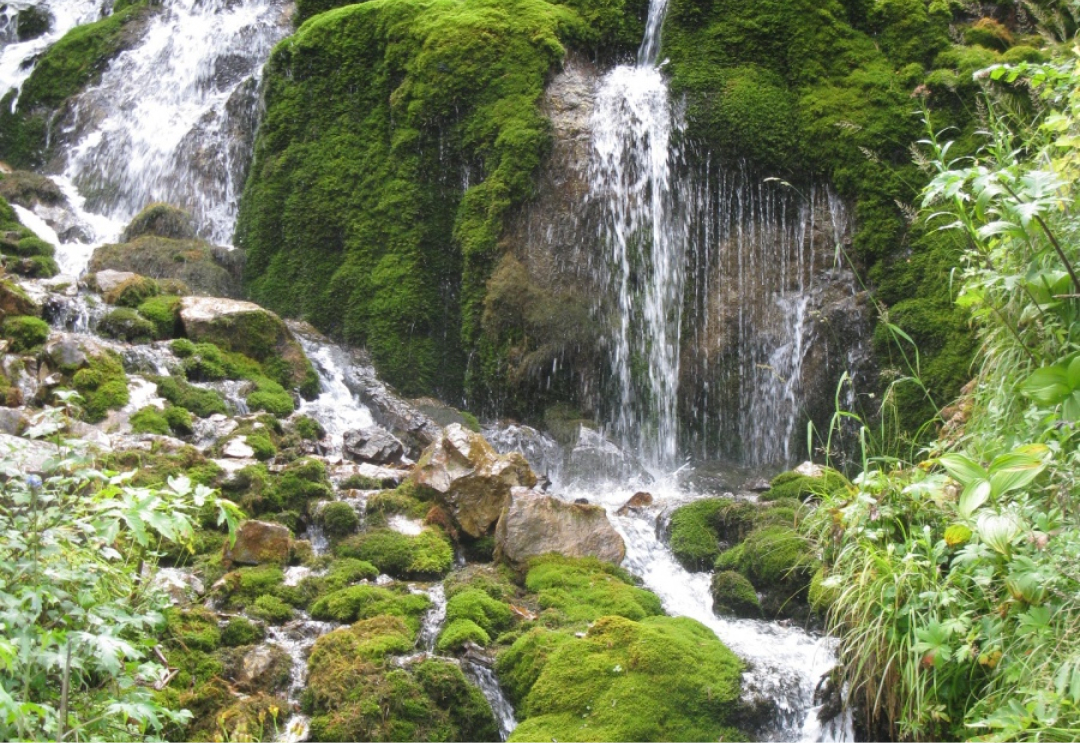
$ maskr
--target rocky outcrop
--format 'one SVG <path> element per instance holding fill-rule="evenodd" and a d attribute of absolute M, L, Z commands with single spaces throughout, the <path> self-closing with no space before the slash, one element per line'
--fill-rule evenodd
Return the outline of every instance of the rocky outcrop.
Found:
<path fill-rule="evenodd" d="M 90 271 L 114 270 L 135 272 L 158 280 L 169 279 L 181 281 L 198 295 L 238 298 L 243 295 L 238 278 L 239 270 L 229 267 L 243 256 L 239 251 L 231 251 L 199 240 L 170 238 L 152 234 L 144 234 L 127 242 L 105 245 L 94 251 L 89 267 Z"/>
<path fill-rule="evenodd" d="M 380 428 L 373 427 L 345 432 L 343 438 L 343 451 L 346 457 L 357 462 L 367 462 L 380 465 L 400 462 L 404 452 L 404 446 L 395 436 Z"/>
<path fill-rule="evenodd" d="M 196 342 L 204 341 L 212 343 L 224 349 L 241 353 L 261 362 L 272 361 L 287 365 L 292 383 L 302 388 L 315 384 L 317 390 L 314 370 L 299 343 L 295 340 L 283 321 L 275 314 L 253 303 L 231 299 L 189 296 L 182 299 L 180 307 L 180 319 L 187 337 Z"/>
<path fill-rule="evenodd" d="M 475 538 L 486 535 L 499 519 L 509 501 L 511 488 L 520 487 L 530 488 L 538 481 L 525 459 L 518 453 L 499 455 L 481 435 L 455 424 L 447 427 L 436 441 L 425 451 L 416 468 L 414 477 L 417 484 L 434 490 L 452 518 L 465 533 Z"/>
<path fill-rule="evenodd" d="M 291 544 L 291 533 L 288 527 L 278 524 L 253 520 L 249 520 L 241 523 L 237 530 L 235 543 L 231 547 L 226 544 L 224 551 L 224 560 L 228 563 L 248 565 L 257 565 L 269 563 L 283 565 L 288 561 Z"/>
<path fill-rule="evenodd" d="M 567 502 L 526 488 L 512 488 L 510 499 L 499 520 L 495 535 L 496 543 L 496 558 L 518 566 L 524 565 L 529 558 L 553 552 L 569 557 L 594 557 L 618 565 L 625 556 L 625 545 L 622 538 L 611 524 L 604 509 L 600 506 Z"/>

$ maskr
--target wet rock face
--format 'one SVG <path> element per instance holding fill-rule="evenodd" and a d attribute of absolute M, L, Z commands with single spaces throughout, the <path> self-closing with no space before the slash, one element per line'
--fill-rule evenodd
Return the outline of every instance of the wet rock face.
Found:
<path fill-rule="evenodd" d="M 230 548 L 227 544 L 224 553 L 224 560 L 243 565 L 255 565 L 271 563 L 284 565 L 288 560 L 291 543 L 291 533 L 287 526 L 262 521 L 248 520 L 238 527 L 235 544 Z"/>
<path fill-rule="evenodd" d="M 537 478 L 523 457 L 517 453 L 499 455 L 481 435 L 456 424 L 447 427 L 436 441 L 424 453 L 415 471 L 416 484 L 435 490 L 444 506 L 463 531 L 476 539 L 487 534 L 499 518 L 509 500 L 512 487 L 531 487 L 537 483 Z"/>
<path fill-rule="evenodd" d="M 404 453 L 404 447 L 401 441 L 385 430 L 375 427 L 349 431 L 344 434 L 344 453 L 347 458 L 357 462 L 367 462 L 375 464 L 390 464 L 400 461 Z"/>
<path fill-rule="evenodd" d="M 501 516 L 496 531 L 496 557 L 516 565 L 523 565 L 529 558 L 553 552 L 569 557 L 593 557 L 616 564 L 620 564 L 625 556 L 625 545 L 622 538 L 611 524 L 604 509 L 597 505 L 571 503 L 525 488 L 512 488 L 509 501 Z"/>

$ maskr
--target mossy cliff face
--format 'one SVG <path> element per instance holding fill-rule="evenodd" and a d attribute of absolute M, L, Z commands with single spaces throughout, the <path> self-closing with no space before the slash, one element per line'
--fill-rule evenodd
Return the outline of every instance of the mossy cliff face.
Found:
<path fill-rule="evenodd" d="M 560 5 L 537 0 L 438 2 L 376 0 L 317 14 L 277 48 L 267 68 L 266 111 L 240 213 L 236 242 L 248 252 L 247 285 L 252 298 L 274 309 L 308 319 L 322 329 L 367 346 L 382 376 L 406 393 L 435 392 L 451 398 L 460 396 L 466 377 L 466 355 L 475 342 L 486 281 L 500 252 L 498 241 L 507 209 L 531 193 L 533 174 L 549 146 L 548 125 L 536 106 L 548 74 L 564 57 L 567 42 L 598 48 L 617 46 L 641 27 L 621 3 Z"/>

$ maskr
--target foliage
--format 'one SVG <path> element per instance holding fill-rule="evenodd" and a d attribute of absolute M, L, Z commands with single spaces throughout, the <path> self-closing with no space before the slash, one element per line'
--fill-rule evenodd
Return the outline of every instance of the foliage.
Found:
<path fill-rule="evenodd" d="M 234 528 L 237 514 L 232 505 L 182 477 L 161 490 L 131 486 L 131 475 L 97 470 L 91 461 L 60 441 L 39 475 L 23 473 L 15 459 L 5 455 L 0 509 L 2 612 L 0 616 L 0 735 L 7 739 L 130 738 L 159 734 L 167 723 L 183 722 L 190 715 L 162 707 L 141 680 L 158 679 L 166 672 L 150 653 L 166 623 L 162 612 L 168 600 L 143 577 L 144 568 L 152 575 L 158 548 L 169 543 L 190 544 L 198 510 L 216 504 L 221 521 Z M 58 434 L 64 425 L 61 410 L 45 409 L 28 432 L 37 436 Z"/>
<path fill-rule="evenodd" d="M 826 567 L 817 589 L 828 596 L 830 625 L 841 635 L 846 680 L 881 732 L 916 739 L 968 738 L 1066 740 L 1080 724 L 1080 679 L 1076 675 L 1080 540 L 1077 524 L 1078 468 L 1074 361 L 1080 329 L 1076 200 L 1076 170 L 1080 160 L 1080 66 L 1060 50 L 1053 61 L 994 68 L 983 75 L 999 87 L 1020 81 L 1038 97 L 1040 116 L 1009 104 L 1007 94 L 989 91 L 983 102 L 985 143 L 975 156 L 953 158 L 953 145 L 931 129 L 925 144 L 934 175 L 923 196 L 930 223 L 962 236 L 964 247 L 956 301 L 974 318 L 979 339 L 977 376 L 963 404 L 966 415 L 950 424 L 916 466 L 887 458 L 867 459 L 853 491 L 828 498 L 808 523 L 824 553 Z"/>

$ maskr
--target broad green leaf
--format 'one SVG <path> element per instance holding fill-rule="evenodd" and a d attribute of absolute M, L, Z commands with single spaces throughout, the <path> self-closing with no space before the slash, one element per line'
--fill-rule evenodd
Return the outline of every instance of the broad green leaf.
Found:
<path fill-rule="evenodd" d="M 1063 419 L 1067 421 L 1074 422 L 1080 420 L 1080 390 L 1076 390 L 1066 399 L 1063 406 L 1062 415 Z"/>
<path fill-rule="evenodd" d="M 1012 543 L 1022 532 L 1022 525 L 1015 516 L 989 513 L 983 513 L 977 521 L 977 530 L 981 540 L 997 552 L 1004 555 L 1010 555 L 1012 547 Z"/>
<path fill-rule="evenodd" d="M 1063 401 L 1072 390 L 1069 384 L 1068 373 L 1063 367 L 1055 365 L 1041 368 L 1032 373 L 1020 386 L 1020 392 L 1043 405 L 1055 405 Z"/>
<path fill-rule="evenodd" d="M 960 514 L 966 518 L 970 516 L 989 499 L 991 492 L 991 483 L 987 480 L 979 480 L 972 482 L 965 488 L 960 497 L 958 507 Z"/>
<path fill-rule="evenodd" d="M 967 485 L 977 480 L 983 480 L 987 478 L 987 471 L 977 462 L 960 454 L 945 454 L 937 460 L 949 473 L 953 477 L 962 484 Z"/>
<path fill-rule="evenodd" d="M 1040 457 L 1014 452 L 996 457 L 989 469 L 993 495 L 996 496 L 1022 488 L 1031 483 L 1044 470 L 1046 466 Z"/>

